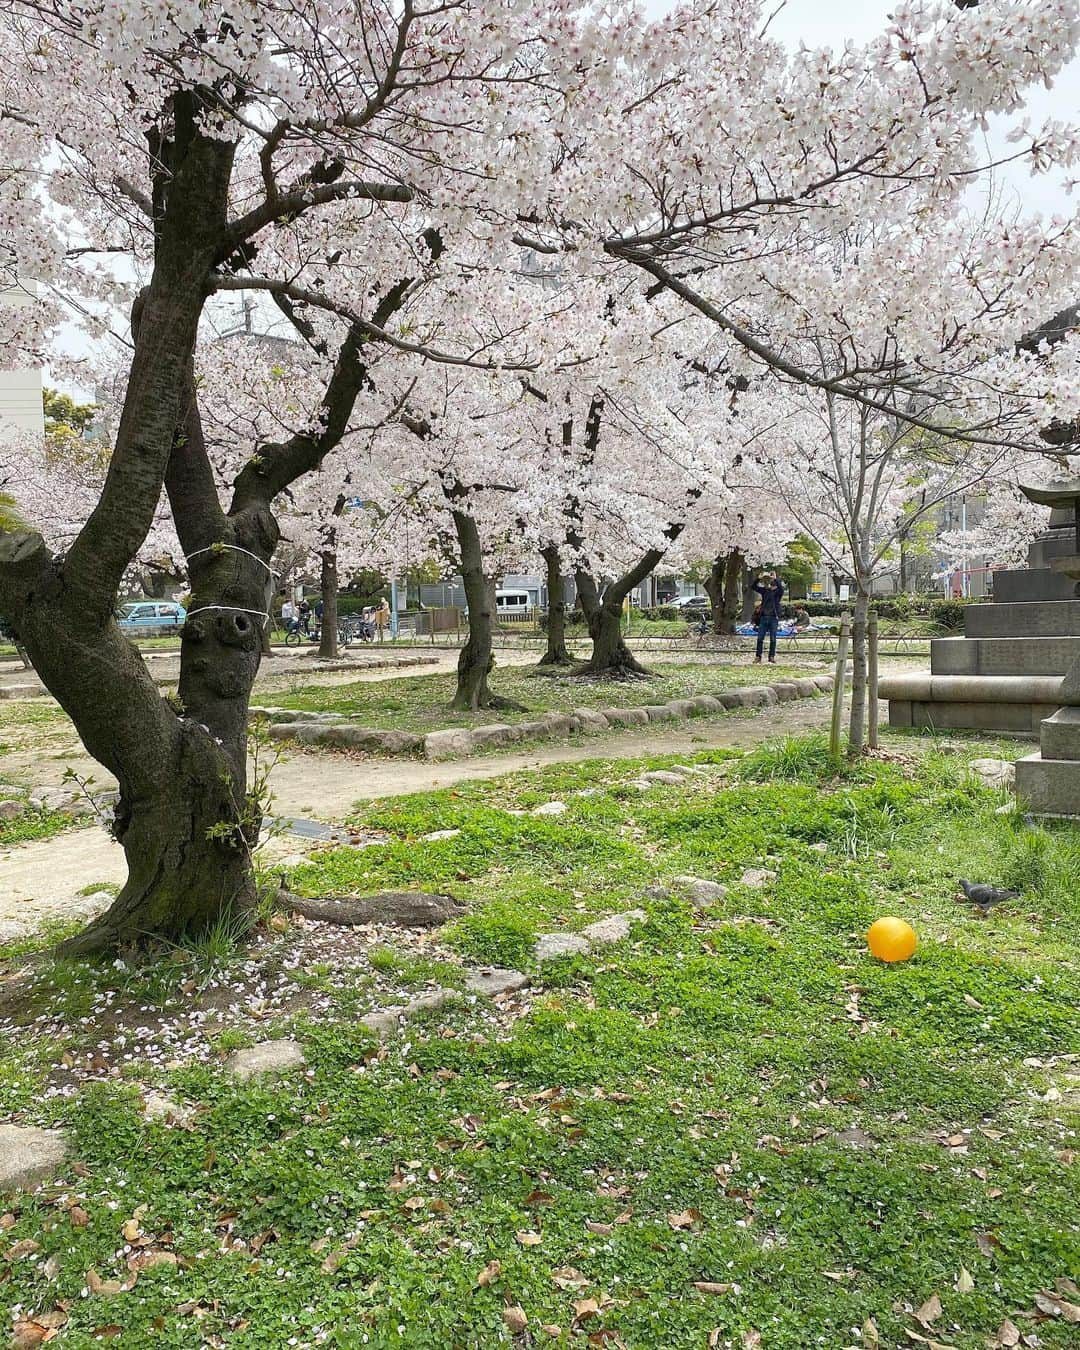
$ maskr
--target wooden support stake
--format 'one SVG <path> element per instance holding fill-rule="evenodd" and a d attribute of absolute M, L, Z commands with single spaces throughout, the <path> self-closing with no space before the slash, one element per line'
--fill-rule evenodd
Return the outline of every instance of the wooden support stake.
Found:
<path fill-rule="evenodd" d="M 846 613 L 841 615 L 834 680 L 829 749 L 830 756 L 834 759 L 839 759 L 840 755 L 841 738 L 849 629 L 849 617 Z"/>
<path fill-rule="evenodd" d="M 868 704 L 867 743 L 870 749 L 874 750 L 878 749 L 879 741 L 878 658 L 878 617 L 875 610 L 871 610 L 868 619 L 868 669 L 867 690 Z"/>

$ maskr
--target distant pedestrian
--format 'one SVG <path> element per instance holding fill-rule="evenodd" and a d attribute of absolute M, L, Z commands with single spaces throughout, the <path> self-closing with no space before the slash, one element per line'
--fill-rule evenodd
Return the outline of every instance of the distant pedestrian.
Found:
<path fill-rule="evenodd" d="M 298 617 L 300 625 L 305 634 L 310 634 L 310 627 L 312 611 L 309 602 L 303 597 L 298 604 Z"/>
<path fill-rule="evenodd" d="M 391 619 L 391 613 L 389 604 L 386 598 L 383 597 L 374 615 L 379 641 L 383 641 L 385 629 L 390 625 Z"/>
<path fill-rule="evenodd" d="M 761 575 L 751 588 L 761 596 L 760 607 L 761 613 L 758 622 L 757 642 L 755 664 L 762 661 L 764 641 L 767 633 L 769 639 L 769 651 L 768 660 L 770 664 L 775 664 L 777 634 L 780 618 L 780 610 L 784 589 L 783 583 L 773 571 Z"/>
<path fill-rule="evenodd" d="M 321 626 L 324 613 L 324 603 L 321 595 L 316 601 L 314 608 L 314 615 L 318 626 Z"/>
<path fill-rule="evenodd" d="M 281 620 L 286 633 L 292 631 L 297 619 L 296 607 L 291 597 L 287 597 L 281 608 Z"/>

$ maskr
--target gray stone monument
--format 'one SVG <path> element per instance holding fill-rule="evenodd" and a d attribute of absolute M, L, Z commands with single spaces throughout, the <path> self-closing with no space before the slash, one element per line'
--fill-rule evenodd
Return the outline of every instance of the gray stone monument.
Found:
<path fill-rule="evenodd" d="M 1062 707 L 1040 723 L 1040 751 L 1019 760 L 1016 767 L 1016 791 L 1036 814 L 1080 815 L 1080 654 L 1075 653 L 1063 677 L 1059 694 Z M 1072 605 L 1080 594 L 1080 477 L 1048 484 L 1021 486 L 1029 500 L 1051 508 L 1050 535 L 1055 537 L 1040 555 L 1049 566 L 1050 573 L 1065 586 L 1072 586 Z"/>
<path fill-rule="evenodd" d="M 1017 766 L 1017 790 L 1037 812 L 1080 815 L 1080 479 L 1024 487 L 1029 499 L 1051 508 L 1049 528 L 1031 543 L 1027 568 L 994 573 L 994 603 L 969 606 L 965 612 L 964 636 L 931 640 L 931 672 L 891 676 L 881 680 L 880 695 L 889 700 L 890 725 L 985 730 L 1040 737 L 1042 754 L 1027 757 Z"/>

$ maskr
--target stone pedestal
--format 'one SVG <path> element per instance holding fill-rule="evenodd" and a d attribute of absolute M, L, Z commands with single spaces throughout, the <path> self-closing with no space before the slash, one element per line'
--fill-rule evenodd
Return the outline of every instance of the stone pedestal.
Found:
<path fill-rule="evenodd" d="M 994 573 L 994 602 L 966 608 L 964 637 L 931 640 L 931 672 L 887 677 L 881 681 L 880 694 L 889 700 L 889 721 L 892 726 L 962 728 L 1040 737 L 1040 752 L 1018 761 L 1016 791 L 1033 812 L 1080 816 L 1080 479 L 1023 489 L 1033 501 L 1052 507 L 1050 528 L 1030 545 L 1028 569 Z"/>

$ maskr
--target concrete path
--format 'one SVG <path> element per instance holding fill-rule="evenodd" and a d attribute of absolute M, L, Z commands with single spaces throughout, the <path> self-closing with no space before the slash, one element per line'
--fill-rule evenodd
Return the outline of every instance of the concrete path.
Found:
<path fill-rule="evenodd" d="M 708 748 L 751 747 L 767 739 L 801 733 L 827 725 L 831 700 L 826 697 L 781 704 L 755 712 L 691 721 L 682 725 L 662 724 L 604 736 L 576 744 L 547 744 L 530 750 L 434 764 L 413 760 L 378 759 L 356 760 L 315 751 L 295 753 L 279 762 L 271 777 L 273 815 L 334 822 L 347 815 L 355 803 L 496 777 L 514 771 L 590 759 L 618 759 L 658 753 L 685 754 Z M 6 940 L 48 922 L 84 915 L 89 911 L 80 892 L 103 883 L 122 883 L 127 873 L 122 849 L 97 825 L 46 840 L 16 846 L 0 853 L 0 940 Z M 271 842 L 273 857 L 302 851 L 313 842 L 289 834 Z"/>

